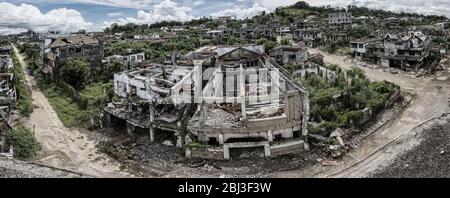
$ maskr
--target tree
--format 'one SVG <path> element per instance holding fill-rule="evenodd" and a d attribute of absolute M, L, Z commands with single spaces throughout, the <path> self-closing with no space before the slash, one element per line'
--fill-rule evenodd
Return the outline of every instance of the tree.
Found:
<path fill-rule="evenodd" d="M 114 62 L 107 64 L 104 65 L 102 69 L 100 78 L 102 81 L 107 82 L 111 79 L 113 78 L 114 74 L 119 72 L 122 70 L 123 66 L 123 64 L 119 62 L 114 61 Z"/>
<path fill-rule="evenodd" d="M 271 51 L 277 44 L 277 42 L 272 40 L 268 40 L 264 38 L 263 39 L 259 39 L 257 42 L 257 44 L 262 45 L 264 45 L 265 50 L 267 51 Z"/>
<path fill-rule="evenodd" d="M 291 7 L 293 8 L 302 9 L 306 9 L 310 8 L 309 4 L 303 1 L 300 1 L 296 3 Z"/>
<path fill-rule="evenodd" d="M 84 59 L 69 58 L 59 69 L 59 76 L 62 80 L 75 88 L 75 89 L 79 90 L 83 89 L 86 85 L 90 83 L 91 79 L 91 69 L 89 63 Z"/>
<path fill-rule="evenodd" d="M 280 45 L 291 45 L 291 43 L 289 39 L 282 39 L 280 43 L 282 44 Z"/>

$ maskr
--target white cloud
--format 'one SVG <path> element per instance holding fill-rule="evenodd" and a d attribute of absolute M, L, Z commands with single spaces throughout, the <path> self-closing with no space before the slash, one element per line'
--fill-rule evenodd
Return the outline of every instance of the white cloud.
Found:
<path fill-rule="evenodd" d="M 301 0 L 254 0 L 254 2 L 260 4 L 261 6 L 272 10 L 280 6 L 287 6 L 292 5 Z M 318 0 L 313 0 L 316 1 Z"/>
<path fill-rule="evenodd" d="M 248 8 L 242 8 L 236 7 L 220 11 L 216 13 L 211 14 L 212 17 L 229 16 L 236 17 L 234 18 L 242 19 L 249 18 L 262 13 L 263 12 L 267 12 L 269 11 L 267 8 L 263 7 L 259 4 L 258 3 L 254 3 L 252 7 Z"/>
<path fill-rule="evenodd" d="M 450 7 L 449 0 L 426 0 L 428 1 L 420 0 L 356 0 L 356 6 L 362 7 L 366 7 L 374 9 L 380 9 L 398 12 L 402 11 L 407 12 L 411 12 L 423 14 L 444 15 L 450 18 Z M 319 1 L 313 0 L 305 0 L 310 4 L 316 6 L 325 6 L 327 5 L 344 7 L 349 5 L 353 3 L 353 0 L 323 0 Z"/>
<path fill-rule="evenodd" d="M 17 34 L 24 32 L 27 32 L 28 31 L 27 29 L 19 28 L 11 28 L 5 27 L 7 28 L 0 27 L 0 35 L 4 35 Z"/>
<path fill-rule="evenodd" d="M 22 4 L 17 6 L 10 3 L 0 2 L 0 27 L 6 28 L 17 29 L 19 28 L 24 29 L 29 29 L 38 32 L 45 32 L 49 30 L 55 30 L 65 32 L 70 32 L 77 31 L 81 29 L 90 29 L 92 26 L 92 24 L 85 21 L 81 14 L 77 10 L 63 8 L 51 10 L 47 13 L 43 13 L 37 8 L 31 5 L 26 4 Z"/>
<path fill-rule="evenodd" d="M 122 8 L 145 9 L 146 9 L 150 8 L 152 4 L 157 3 L 159 3 L 163 0 L 69 0 L 69 2 L 84 3 L 89 4 L 104 5 Z"/>
<path fill-rule="evenodd" d="M 112 23 L 125 24 L 129 23 L 142 24 L 152 24 L 163 21 L 188 21 L 194 18 L 190 13 L 192 10 L 190 7 L 180 6 L 176 3 L 170 0 L 166 0 L 154 6 L 153 11 L 148 11 L 148 12 L 141 10 L 137 12 L 137 16 L 135 17 L 120 18 L 118 21 L 113 21 L 105 22 L 104 25 L 107 26 L 111 25 Z"/>
<path fill-rule="evenodd" d="M 193 4 L 193 6 L 199 6 L 205 4 L 205 0 L 195 0 Z"/>
<path fill-rule="evenodd" d="M 112 13 L 108 13 L 107 16 L 110 17 L 118 17 L 123 15 L 123 13 L 119 12 L 116 12 Z"/>

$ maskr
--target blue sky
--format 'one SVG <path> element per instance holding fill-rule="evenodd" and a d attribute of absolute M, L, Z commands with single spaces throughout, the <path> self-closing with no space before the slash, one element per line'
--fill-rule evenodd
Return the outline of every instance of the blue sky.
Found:
<path fill-rule="evenodd" d="M 223 15 L 230 15 L 236 18 L 242 18 L 251 17 L 264 11 L 270 11 L 279 6 L 293 5 L 298 0 L 2 0 L 0 3 L 0 34 L 8 33 L 12 33 L 26 29 L 31 29 L 37 31 L 59 30 L 62 31 L 75 31 L 76 29 L 99 30 L 113 23 L 118 23 L 122 24 L 127 23 L 150 24 L 164 20 L 170 20 L 185 21 L 203 16 L 210 16 L 215 17 Z M 322 5 L 345 6 L 355 2 L 357 5 L 396 11 L 418 12 L 425 14 L 431 14 L 446 15 L 450 17 L 450 0 L 340 0 L 304 0 L 312 5 L 324 6 Z"/>

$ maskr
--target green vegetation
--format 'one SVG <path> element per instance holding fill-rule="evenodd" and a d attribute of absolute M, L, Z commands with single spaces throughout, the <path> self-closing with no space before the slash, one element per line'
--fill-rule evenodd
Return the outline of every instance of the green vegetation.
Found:
<path fill-rule="evenodd" d="M 14 157 L 16 157 L 20 159 L 30 159 L 34 158 L 37 154 L 37 153 L 41 148 L 40 144 L 39 144 L 31 130 L 23 126 L 18 126 L 13 129 L 7 132 L 6 135 L 6 140 L 8 144 L 8 145 L 12 145 L 14 150 Z"/>
<path fill-rule="evenodd" d="M 285 14 L 292 16 L 303 19 L 310 15 L 312 15 L 314 12 L 310 10 L 302 9 L 292 8 L 289 8 L 282 10 L 287 13 Z"/>
<path fill-rule="evenodd" d="M 315 122 L 320 123 L 318 127 L 310 127 L 311 133 L 329 133 L 338 127 L 356 127 L 363 116 L 362 110 L 365 108 L 371 108 L 374 113 L 383 109 L 386 101 L 389 97 L 399 86 L 385 81 L 372 83 L 364 77 L 364 72 L 358 68 L 347 72 L 347 75 L 353 78 L 350 84 L 345 80 L 344 75 L 334 64 L 327 68 L 337 70 L 337 81 L 331 82 L 315 74 L 310 74 L 301 79 L 302 84 L 307 88 L 310 93 L 311 109 L 311 120 Z"/>
<path fill-rule="evenodd" d="M 27 65 L 27 68 L 31 74 L 34 74 L 39 68 L 41 63 L 40 48 L 40 44 L 38 43 L 25 43 L 19 46 L 18 45 L 20 53 L 24 55 L 24 60 Z"/>
<path fill-rule="evenodd" d="M 264 46 L 267 51 L 271 51 L 276 45 L 277 47 L 277 42 L 275 40 L 265 39 L 267 38 L 262 38 L 258 40 L 257 41 L 256 43 L 260 45 L 264 45 Z"/>
<path fill-rule="evenodd" d="M 102 108 L 112 96 L 112 92 L 111 94 L 113 83 L 109 82 L 107 83 L 94 83 L 85 87 L 82 92 L 78 92 L 66 84 L 65 86 L 62 84 L 45 87 L 44 92 L 50 103 L 65 126 L 69 127 L 73 127 L 94 128 L 98 126 L 94 123 L 91 123 L 91 119 L 95 121 L 99 119 L 98 115 L 102 110 Z"/>
<path fill-rule="evenodd" d="M 21 115 L 28 117 L 33 111 L 33 107 L 32 103 L 33 99 L 32 99 L 30 87 L 28 87 L 25 76 L 22 70 L 22 67 L 17 58 L 16 54 L 14 53 L 12 57 L 14 66 L 13 73 L 14 76 L 13 81 L 13 86 L 15 87 L 18 100 L 18 102 L 17 107 Z"/>
<path fill-rule="evenodd" d="M 93 128 L 97 127 L 98 119 L 103 107 L 113 96 L 112 90 L 114 85 L 111 80 L 114 73 L 122 69 L 122 64 L 114 62 L 110 64 L 103 65 L 98 71 L 92 71 L 91 67 L 87 61 L 83 59 L 76 59 L 74 58 L 67 61 L 54 71 L 53 81 L 43 77 L 41 73 L 37 69 L 31 72 L 35 77 L 39 86 L 51 104 L 58 116 L 67 127 L 74 127 Z M 19 98 L 19 103 L 18 107 L 21 113 L 28 115 L 33 111 L 30 90 L 25 82 L 23 74 L 20 67 L 15 67 L 15 84 Z M 35 60 L 29 56 L 33 56 L 32 50 L 26 49 L 37 45 L 25 44 L 21 46 L 21 48 L 28 60 Z M 14 60 L 15 64 L 20 66 L 16 58 Z"/>
<path fill-rule="evenodd" d="M 61 79 L 62 80 L 78 90 L 82 90 L 87 84 L 89 84 L 92 79 L 91 72 L 91 67 L 87 61 L 83 59 L 76 59 L 70 58 L 72 59 L 69 59 L 63 64 L 58 69 L 58 75 Z"/>

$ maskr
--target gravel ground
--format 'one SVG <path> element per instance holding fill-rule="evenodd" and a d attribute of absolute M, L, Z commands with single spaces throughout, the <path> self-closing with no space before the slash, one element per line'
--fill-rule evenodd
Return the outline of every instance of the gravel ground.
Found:
<path fill-rule="evenodd" d="M 28 175 L 23 173 L 24 172 L 18 171 L 17 171 L 2 167 L 0 167 L 0 178 L 28 178 L 33 177 L 32 175 Z"/>
<path fill-rule="evenodd" d="M 419 145 L 396 158 L 392 163 L 382 170 L 374 174 L 373 177 L 404 178 L 448 178 L 450 177 L 450 119 L 445 123 L 436 123 L 430 128 L 423 131 L 422 141 Z"/>
<path fill-rule="evenodd" d="M 8 159 L 6 158 L 0 157 L 0 178 L 69 178 L 86 177 L 90 176 L 83 175 L 70 171 L 39 164 L 24 161 Z"/>

